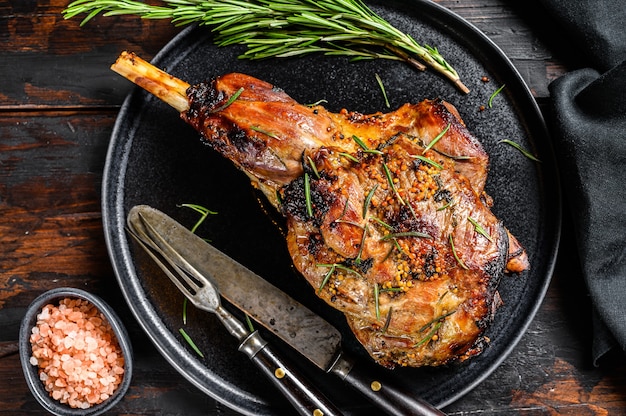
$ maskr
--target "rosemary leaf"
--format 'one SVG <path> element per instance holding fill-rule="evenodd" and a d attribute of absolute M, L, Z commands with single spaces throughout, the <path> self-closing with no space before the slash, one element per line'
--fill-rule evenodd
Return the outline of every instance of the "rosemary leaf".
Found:
<path fill-rule="evenodd" d="M 386 235 L 381 238 L 381 241 L 383 241 L 391 239 L 395 239 L 405 237 L 411 237 L 428 238 L 432 238 L 429 234 L 413 231 L 408 231 L 410 232 L 405 232 L 391 233 Z"/>
<path fill-rule="evenodd" d="M 183 328 L 179 328 L 179 331 L 185 340 L 198 355 L 202 358 L 204 358 L 204 356 L 197 346 L 191 338 L 186 332 Z"/>
<path fill-rule="evenodd" d="M 356 163 L 360 163 L 360 161 L 356 158 L 350 154 L 348 153 L 342 152 L 338 152 L 338 154 Z"/>
<path fill-rule="evenodd" d="M 491 108 L 492 108 L 493 99 L 505 88 L 505 84 L 504 84 L 492 93 L 488 101 L 488 107 Z"/>
<path fill-rule="evenodd" d="M 467 270 L 469 269 L 459 257 L 456 251 L 452 235 L 451 233 L 449 236 L 449 242 L 451 246 L 452 252 L 455 258 L 459 264 L 462 268 Z"/>
<path fill-rule="evenodd" d="M 307 214 L 311 219 L 313 216 L 312 203 L 311 199 L 310 180 L 308 173 L 304 173 L 304 184 L 305 198 Z"/>
<path fill-rule="evenodd" d="M 541 161 L 531 153 L 516 142 L 507 139 L 503 139 L 498 143 L 504 143 L 509 145 L 520 151 L 523 155 L 532 160 L 540 163 Z"/>
<path fill-rule="evenodd" d="M 365 243 L 365 242 L 367 235 L 368 229 L 367 224 L 363 227 L 363 231 L 362 238 L 360 244 L 359 249 L 355 262 L 356 266 L 361 264 L 361 258 Z"/>
<path fill-rule="evenodd" d="M 373 196 L 378 187 L 377 183 L 369 192 L 364 202 L 363 211 L 363 216 L 364 220 L 366 218 L 370 203 Z"/>
<path fill-rule="evenodd" d="M 370 218 L 378 223 L 384 227 L 390 230 L 393 230 L 393 227 L 382 220 L 376 217 L 370 217 Z"/>
<path fill-rule="evenodd" d="M 311 168 L 317 179 L 319 179 L 321 178 L 316 166 L 313 160 L 312 160 L 310 156 L 307 156 L 308 161 Z"/>
<path fill-rule="evenodd" d="M 378 283 L 375 283 L 374 286 L 374 297 L 375 307 L 376 319 L 379 320 L 380 318 L 379 298 L 379 290 Z"/>
<path fill-rule="evenodd" d="M 391 321 L 391 317 L 393 309 L 391 306 L 388 310 L 386 318 L 385 323 L 381 331 L 383 334 L 386 333 L 389 327 Z"/>
<path fill-rule="evenodd" d="M 216 113 L 222 111 L 228 107 L 241 95 L 245 88 L 241 87 L 228 99 L 226 103 L 225 103 L 221 106 L 217 108 L 212 110 L 211 113 Z"/>
<path fill-rule="evenodd" d="M 381 155 L 384 153 L 381 151 L 376 149 L 372 149 L 367 146 L 358 136 L 354 135 L 352 137 L 353 139 L 362 150 L 367 153 L 372 153 Z"/>
<path fill-rule="evenodd" d="M 252 321 L 249 315 L 247 314 L 245 314 L 245 318 L 248 329 L 251 333 L 255 331 L 254 326 Z"/>
<path fill-rule="evenodd" d="M 390 105 L 385 88 L 381 78 L 380 77 L 378 73 L 377 74 L 376 72 L 375 77 L 383 95 L 385 102 L 385 104 L 387 108 L 390 108 Z"/>
<path fill-rule="evenodd" d="M 275 133 L 269 132 L 260 128 L 256 126 L 251 126 L 250 129 L 257 132 L 264 134 L 272 138 L 276 139 L 280 139 Z"/>
<path fill-rule="evenodd" d="M 489 234 L 484 228 L 484 227 L 471 217 L 468 217 L 468 221 L 473 225 L 476 232 L 482 235 L 486 238 L 491 242 L 493 243 L 493 239 L 492 238 Z"/>
<path fill-rule="evenodd" d="M 425 157 L 421 155 L 412 155 L 412 157 L 431 165 L 439 169 L 443 169 L 443 166 L 429 158 Z"/>
<path fill-rule="evenodd" d="M 209 215 L 214 215 L 219 214 L 215 211 L 212 211 L 200 205 L 194 204 L 181 204 L 180 207 L 186 207 L 191 209 L 201 214 L 200 218 L 194 225 L 191 229 L 191 232 L 195 233 L 198 228 L 205 220 Z"/>
<path fill-rule="evenodd" d="M 422 153 L 423 154 L 424 154 L 429 150 L 446 134 L 449 129 L 451 124 L 449 122 L 446 127 L 432 140 L 430 142 L 424 149 Z"/>

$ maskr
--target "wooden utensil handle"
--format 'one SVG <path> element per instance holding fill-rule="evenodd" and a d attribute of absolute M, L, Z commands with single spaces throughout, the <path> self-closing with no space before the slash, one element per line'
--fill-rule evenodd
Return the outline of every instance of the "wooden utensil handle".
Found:
<path fill-rule="evenodd" d="M 341 354 L 337 359 L 329 371 L 342 379 L 348 384 L 366 397 L 374 404 L 392 416 L 445 416 L 445 414 L 432 405 L 411 393 L 403 390 L 365 368 L 355 363 L 352 359 L 348 358 Z"/>
<path fill-rule="evenodd" d="M 243 341 L 238 349 L 243 352 L 254 362 L 290 402 L 300 415 L 315 416 L 338 416 L 342 414 L 325 396 L 306 379 L 297 373 L 295 369 L 278 356 L 256 330 Z"/>

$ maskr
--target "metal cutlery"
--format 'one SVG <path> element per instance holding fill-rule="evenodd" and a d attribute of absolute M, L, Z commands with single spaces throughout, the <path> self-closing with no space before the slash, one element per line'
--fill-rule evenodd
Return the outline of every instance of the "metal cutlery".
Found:
<path fill-rule="evenodd" d="M 257 331 L 249 332 L 245 325 L 222 306 L 217 285 L 211 278 L 199 272 L 174 250 L 139 214 L 139 219 L 142 223 L 142 227 L 138 227 L 138 222 L 129 222 L 130 232 L 137 242 L 158 265 L 177 287 L 197 308 L 215 314 L 230 334 L 240 341 L 239 350 L 247 355 L 251 360 L 283 394 L 300 415 L 317 416 L 328 416 L 341 415 L 340 411 L 317 389 L 307 380 L 297 373 L 294 368 L 278 355 L 273 350 Z"/>
<path fill-rule="evenodd" d="M 337 376 L 387 413 L 394 416 L 407 415 L 441 416 L 446 414 L 427 402 L 396 385 L 382 371 L 366 366 L 350 357 L 342 349 L 340 332 L 322 318 L 270 283 L 223 253 L 161 211 L 146 205 L 139 205 L 132 208 L 128 215 L 129 226 L 140 228 L 148 224 L 153 231 L 174 250 L 185 263 L 191 265 L 199 273 L 219 283 L 221 296 L 254 319 L 324 371 Z"/>

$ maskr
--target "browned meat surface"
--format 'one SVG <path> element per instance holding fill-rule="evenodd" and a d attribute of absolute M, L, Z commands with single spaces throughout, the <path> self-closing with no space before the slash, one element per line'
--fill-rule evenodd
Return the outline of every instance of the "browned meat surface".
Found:
<path fill-rule="evenodd" d="M 297 103 L 281 90 L 265 82 L 240 74 L 228 74 L 211 82 L 188 88 L 189 108 L 181 116 L 201 133 L 206 143 L 239 166 L 286 217 L 288 227 L 287 244 L 295 265 L 322 299 L 344 313 L 357 338 L 375 360 L 386 367 L 436 365 L 467 358 L 480 352 L 484 343 L 482 335 L 500 301 L 496 288 L 505 270 L 520 272 L 529 266 L 524 250 L 490 210 L 491 200 L 484 191 L 489 159 L 479 142 L 468 131 L 454 107 L 440 100 L 426 100 L 418 104 L 406 104 L 394 112 L 367 115 L 346 111 L 334 114 L 319 106 L 309 107 Z"/>

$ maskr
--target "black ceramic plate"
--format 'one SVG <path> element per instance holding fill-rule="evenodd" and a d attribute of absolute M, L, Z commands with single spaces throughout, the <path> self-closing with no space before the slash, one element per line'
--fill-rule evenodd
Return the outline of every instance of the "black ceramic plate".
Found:
<path fill-rule="evenodd" d="M 487 191 L 495 200 L 493 210 L 527 249 L 533 267 L 528 273 L 504 277 L 499 288 L 504 302 L 487 334 L 492 341 L 482 354 L 466 362 L 441 368 L 397 369 L 388 373 L 413 393 L 440 407 L 453 402 L 487 377 L 511 351 L 525 331 L 543 299 L 553 269 L 560 231 L 560 198 L 553 156 L 542 116 L 523 80 L 503 53 L 481 32 L 454 14 L 430 1 L 371 1 L 371 7 L 397 27 L 413 35 L 422 44 L 435 45 L 459 73 L 471 92 L 466 96 L 433 71 L 419 72 L 400 62 L 372 61 L 353 63 L 338 57 L 312 56 L 290 60 L 238 61 L 239 47 L 217 48 L 212 44 L 209 29 L 200 27 L 186 29 L 160 52 L 152 63 L 193 84 L 227 72 L 244 72 L 277 85 L 301 103 L 312 103 L 324 98 L 330 110 L 348 109 L 368 113 L 387 110 L 374 74 L 381 76 L 392 108 L 423 99 L 441 97 L 456 105 L 470 130 L 480 139 L 492 159 Z M 149 204 L 191 227 L 198 218 L 195 212 L 179 204 L 194 203 L 219 212 L 209 218 L 197 232 L 211 240 L 214 245 L 275 284 L 337 326 L 344 334 L 344 348 L 364 361 L 370 361 L 346 326 L 342 316 L 316 299 L 313 291 L 293 269 L 280 230 L 280 220 L 264 210 L 263 198 L 252 189 L 245 175 L 200 142 L 198 134 L 180 120 L 174 110 L 138 88 L 125 101 L 114 129 L 105 170 L 103 190 L 103 211 L 106 239 L 119 284 L 136 318 L 162 354 L 183 375 L 204 392 L 245 414 L 264 415 L 285 414 L 285 403 L 250 364 L 212 315 L 189 309 L 186 326 L 182 321 L 182 295 L 130 244 L 124 230 L 126 214 L 135 204 Z M 300 369 L 348 414 L 375 414 L 379 413 L 332 376 L 320 372 L 287 348 L 283 352 L 301 364 Z M 534 162 L 500 140 L 511 139 L 537 155 L 542 162 Z M 205 358 L 196 355 L 178 333 L 182 326 L 195 341 Z M 505 83 L 505 88 L 493 101 L 493 107 L 480 111 L 494 91 Z M 491 79 L 487 84 L 481 80 L 484 75 Z"/>

